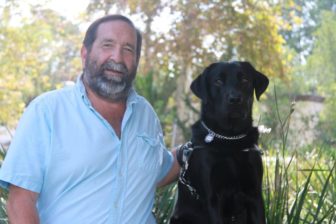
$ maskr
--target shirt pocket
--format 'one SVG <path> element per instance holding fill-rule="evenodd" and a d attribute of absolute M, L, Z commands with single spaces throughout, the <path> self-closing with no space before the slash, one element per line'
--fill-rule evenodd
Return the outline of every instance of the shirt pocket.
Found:
<path fill-rule="evenodd" d="M 138 166 L 139 168 L 149 170 L 154 170 L 152 169 L 158 170 L 162 163 L 163 158 L 162 157 L 162 145 L 160 140 L 160 136 L 149 136 L 149 135 L 145 133 L 143 134 L 138 134 L 136 144 L 137 142 L 137 147 L 140 151 L 138 161 Z"/>

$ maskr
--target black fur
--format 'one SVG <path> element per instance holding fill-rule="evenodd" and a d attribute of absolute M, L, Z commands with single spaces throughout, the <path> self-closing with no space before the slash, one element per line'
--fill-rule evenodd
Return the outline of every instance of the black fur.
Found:
<path fill-rule="evenodd" d="M 195 148 L 188 161 L 189 165 L 185 173 L 185 177 L 197 193 L 197 196 L 191 194 L 190 190 L 182 183 L 178 182 L 178 198 L 170 224 L 227 224 L 231 223 L 246 224 L 265 224 L 265 215 L 262 194 L 262 180 L 263 172 L 260 152 L 255 147 L 258 143 L 259 134 L 257 128 L 252 126 L 253 92 L 258 100 L 267 87 L 269 82 L 267 77 L 254 69 L 249 62 L 219 62 L 211 65 L 205 69 L 203 73 L 192 82 L 191 89 L 195 95 L 202 100 L 201 111 L 201 119 L 192 126 L 192 142 Z M 224 136 L 234 136 L 246 134 L 245 138 L 234 140 L 228 140 L 216 138 L 208 144 L 204 140 L 208 132 L 201 124 L 201 120 L 214 132 Z"/>

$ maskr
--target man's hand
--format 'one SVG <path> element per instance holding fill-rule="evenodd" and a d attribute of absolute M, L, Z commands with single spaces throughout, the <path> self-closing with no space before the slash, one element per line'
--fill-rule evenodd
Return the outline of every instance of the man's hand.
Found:
<path fill-rule="evenodd" d="M 178 162 L 176 157 L 176 153 L 177 149 L 173 149 L 172 152 L 172 153 L 174 157 L 174 162 L 172 167 L 169 172 L 164 179 L 159 182 L 157 186 L 160 187 L 166 186 L 167 185 L 177 180 L 179 174 L 180 168 L 180 166 Z"/>

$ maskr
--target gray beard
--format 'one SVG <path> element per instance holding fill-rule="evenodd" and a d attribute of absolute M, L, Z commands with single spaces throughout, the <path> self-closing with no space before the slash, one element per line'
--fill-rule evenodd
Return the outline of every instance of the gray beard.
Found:
<path fill-rule="evenodd" d="M 112 78 L 109 79 L 104 76 L 92 77 L 89 75 L 84 75 L 89 86 L 93 91 L 103 98 L 112 101 L 122 101 L 128 98 L 129 90 L 130 90 L 132 86 L 132 82 L 128 83 L 124 80 L 120 80 Z"/>
<path fill-rule="evenodd" d="M 104 74 L 104 70 L 99 70 L 97 73 L 96 65 L 92 63 L 85 66 L 83 78 L 92 90 L 94 92 L 101 97 L 110 101 L 114 102 L 118 102 L 126 100 L 133 85 L 133 80 L 129 78 L 133 75 L 129 74 L 124 77 L 109 77 Z"/>

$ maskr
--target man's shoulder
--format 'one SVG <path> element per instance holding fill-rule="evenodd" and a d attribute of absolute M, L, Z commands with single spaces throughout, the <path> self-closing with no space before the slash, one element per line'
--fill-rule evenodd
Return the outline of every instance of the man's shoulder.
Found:
<path fill-rule="evenodd" d="M 72 87 L 63 87 L 65 88 L 51 90 L 43 93 L 35 98 L 32 102 L 37 103 L 46 102 L 51 103 L 68 99 L 74 94 L 74 88 Z"/>

